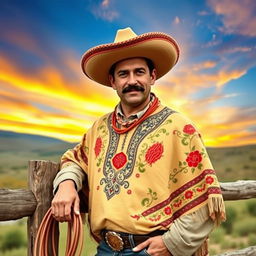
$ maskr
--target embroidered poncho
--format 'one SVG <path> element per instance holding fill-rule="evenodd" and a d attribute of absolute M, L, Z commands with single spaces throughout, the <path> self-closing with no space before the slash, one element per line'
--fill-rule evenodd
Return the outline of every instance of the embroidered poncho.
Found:
<path fill-rule="evenodd" d="M 195 211 L 203 206 L 208 205 L 210 216 L 218 222 L 225 217 L 224 203 L 218 181 L 204 146 L 200 135 L 191 121 L 182 115 L 164 106 L 159 106 L 153 113 L 142 122 L 125 134 L 117 134 L 112 127 L 112 114 L 107 114 L 94 123 L 93 127 L 84 136 L 82 142 L 73 149 L 66 152 L 62 159 L 62 168 L 73 162 L 79 165 L 87 175 L 89 188 L 89 216 L 91 231 L 96 237 L 100 237 L 100 230 L 106 229 L 136 234 L 143 234 L 152 232 L 156 230 L 168 230 L 173 221 L 183 215 Z"/>

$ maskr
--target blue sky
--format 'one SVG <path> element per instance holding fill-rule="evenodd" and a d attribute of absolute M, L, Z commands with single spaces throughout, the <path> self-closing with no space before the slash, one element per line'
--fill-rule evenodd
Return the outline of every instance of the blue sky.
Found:
<path fill-rule="evenodd" d="M 188 115 L 198 126 L 204 135 L 207 146 L 232 146 L 256 143 L 256 103 L 255 99 L 256 65 L 256 0 L 240 0 L 172 1 L 139 1 L 103 0 L 97 1 L 87 0 L 26 0 L 2 0 L 0 14 L 0 98 L 1 102 L 0 119 L 0 129 L 51 136 L 70 141 L 77 141 L 97 117 L 112 110 L 118 100 L 113 90 L 89 81 L 82 73 L 80 66 L 80 58 L 89 47 L 113 41 L 117 29 L 129 26 L 138 34 L 154 31 L 161 31 L 172 35 L 180 45 L 181 53 L 179 62 L 169 74 L 160 79 L 154 87 L 154 91 L 165 104 Z"/>

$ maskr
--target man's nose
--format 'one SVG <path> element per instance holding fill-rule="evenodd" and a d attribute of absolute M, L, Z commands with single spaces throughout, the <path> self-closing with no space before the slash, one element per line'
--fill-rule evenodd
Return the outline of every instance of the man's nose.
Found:
<path fill-rule="evenodd" d="M 131 85 L 137 84 L 137 80 L 135 75 L 133 74 L 129 74 L 128 79 L 128 84 Z"/>

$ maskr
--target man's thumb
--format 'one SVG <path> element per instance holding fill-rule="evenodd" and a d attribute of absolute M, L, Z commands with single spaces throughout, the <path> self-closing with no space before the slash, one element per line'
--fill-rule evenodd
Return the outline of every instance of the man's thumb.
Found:
<path fill-rule="evenodd" d="M 146 242 L 141 243 L 135 247 L 133 249 L 134 252 L 137 252 L 142 250 L 148 246 L 149 244 L 149 240 L 144 241 Z"/>
<path fill-rule="evenodd" d="M 79 215 L 80 213 L 80 201 L 78 195 L 75 199 L 74 204 L 74 210 L 75 214 Z"/>

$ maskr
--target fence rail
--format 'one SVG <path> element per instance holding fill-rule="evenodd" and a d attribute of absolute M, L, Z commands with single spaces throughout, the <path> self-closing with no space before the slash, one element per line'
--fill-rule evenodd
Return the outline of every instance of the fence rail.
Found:
<path fill-rule="evenodd" d="M 220 256 L 256 256 L 256 246 L 253 246 L 240 250 L 232 252 L 228 252 L 223 254 L 217 255 Z"/>
<path fill-rule="evenodd" d="M 32 256 L 34 242 L 35 242 L 36 233 L 39 227 L 44 215 L 50 207 L 53 196 L 52 194 L 53 186 L 52 188 L 53 181 L 59 169 L 59 164 L 50 161 L 36 160 L 29 161 L 28 171 L 29 189 L 0 189 L 0 221 L 16 220 L 24 217 L 28 217 L 27 229 L 28 231 L 28 256 Z M 241 181 L 221 183 L 221 189 L 223 194 L 224 200 L 241 200 L 245 199 L 256 198 L 256 180 L 246 180 L 248 181 L 241 180 Z M 256 256 L 256 246 L 252 246 L 245 249 L 233 252 L 226 253 L 218 256 Z M 55 247 L 58 248 L 59 234 L 59 230 L 56 229 L 55 237 L 56 245 Z M 51 248 L 49 248 L 50 252 Z"/>

